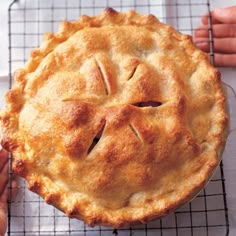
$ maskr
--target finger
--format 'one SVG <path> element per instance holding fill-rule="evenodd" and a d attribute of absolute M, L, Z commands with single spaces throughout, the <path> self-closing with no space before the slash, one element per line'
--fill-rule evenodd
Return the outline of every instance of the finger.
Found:
<path fill-rule="evenodd" d="M 196 38 L 195 37 L 194 42 L 198 48 L 205 52 L 209 52 L 210 50 L 210 46 L 209 39 L 207 38 Z"/>
<path fill-rule="evenodd" d="M 203 25 L 208 25 L 209 18 L 209 14 L 204 14 L 206 15 L 202 16 L 201 20 Z M 211 14 L 211 23 L 213 24 L 217 24 L 221 23 L 221 22 L 212 16 L 212 12 Z"/>
<path fill-rule="evenodd" d="M 194 37 L 197 38 L 197 37 L 208 38 L 209 34 L 209 26 L 207 25 L 203 25 L 199 27 L 194 30 Z"/>
<path fill-rule="evenodd" d="M 230 37 L 236 37 L 236 24 L 217 24 L 212 26 L 212 31 L 213 37 L 219 38 Z M 202 25 L 204 26 L 201 26 L 196 29 L 195 28 L 194 35 L 196 37 L 201 37 L 208 38 L 209 34 L 209 29 L 207 25 Z"/>
<path fill-rule="evenodd" d="M 14 199 L 16 196 L 18 189 L 18 184 L 16 180 L 13 180 L 11 186 L 11 201 L 14 200 Z M 7 203 L 8 197 L 8 192 L 9 186 L 6 184 L 4 188 L 4 190 L 2 194 L 0 196 L 0 202 L 5 203 Z"/>
<path fill-rule="evenodd" d="M 6 184 L 3 192 L 0 196 L 0 212 L 5 213 L 6 215 L 7 211 L 7 195 L 8 193 L 7 186 Z"/>
<path fill-rule="evenodd" d="M 236 23 L 236 6 L 231 6 L 233 7 L 223 8 L 225 9 L 221 8 L 218 8 L 212 11 L 212 19 L 215 19 L 219 21 L 219 22 L 232 24 L 235 23 Z"/>
<path fill-rule="evenodd" d="M 219 8 L 217 8 L 212 11 L 211 12 L 211 23 L 214 24 L 224 23 L 228 23 L 233 24 L 231 23 L 236 23 L 236 17 L 235 19 L 236 11 L 236 6 L 231 6 L 233 7 L 223 8 L 225 9 Z M 204 17 L 201 18 L 202 24 L 207 25 L 209 20 L 209 15 L 208 13 L 202 16 Z"/>
<path fill-rule="evenodd" d="M 0 196 L 0 223 L 1 221 L 0 230 L 0 235 L 4 235 L 6 231 L 7 225 L 7 209 L 8 189 L 7 185 L 6 185 L 3 192 Z M 13 198 L 16 194 L 17 190 L 17 183 L 14 179 L 12 182 L 12 196 Z"/>
<path fill-rule="evenodd" d="M 0 173 L 0 196 L 2 195 L 2 191 L 3 192 L 8 180 L 8 166 L 6 163 L 5 165 L 1 172 Z"/>
<path fill-rule="evenodd" d="M 236 40 L 233 38 L 214 38 L 214 50 L 215 52 L 227 54 L 227 53 L 232 54 L 236 53 Z M 210 44 L 208 39 L 206 38 L 196 38 L 195 41 L 196 45 L 202 50 L 206 52 L 209 52 L 210 50 Z"/>
<path fill-rule="evenodd" d="M 5 165 L 8 160 L 8 152 L 0 146 L 0 172 Z"/>
<path fill-rule="evenodd" d="M 13 201 L 15 198 L 17 194 L 18 190 L 18 184 L 16 180 L 13 180 L 11 186 L 11 199 L 9 200 Z M 7 197 L 6 195 L 5 197 Z"/>
<path fill-rule="evenodd" d="M 199 27 L 194 30 L 194 36 L 195 38 L 199 37 L 204 38 L 208 38 L 209 36 L 209 26 L 207 25 L 203 25 Z"/>
<path fill-rule="evenodd" d="M 3 204 L 7 204 L 8 194 L 8 190 L 7 183 L 4 187 L 4 190 L 0 196 L 0 202 Z"/>
<path fill-rule="evenodd" d="M 236 67 L 236 54 L 215 54 L 214 57 L 214 64 L 219 67 Z"/>

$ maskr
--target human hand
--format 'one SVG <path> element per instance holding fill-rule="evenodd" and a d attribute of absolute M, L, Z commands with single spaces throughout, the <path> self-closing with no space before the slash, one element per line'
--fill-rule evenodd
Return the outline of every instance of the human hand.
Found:
<path fill-rule="evenodd" d="M 8 152 L 3 149 L 2 149 L 0 145 L 0 236 L 4 236 L 7 226 L 7 207 L 8 189 L 7 185 L 8 181 Z M 16 188 L 17 184 L 15 180 L 13 180 L 12 183 L 12 196 L 13 198 L 16 194 Z"/>
<path fill-rule="evenodd" d="M 213 36 L 214 48 L 214 61 L 216 66 L 231 67 L 236 67 L 236 6 L 226 8 L 222 9 L 216 9 L 211 12 Z M 195 42 L 200 49 L 206 52 L 210 51 L 209 41 L 208 28 L 208 15 L 204 15 L 202 18 L 202 23 L 203 25 L 197 28 L 194 33 L 195 37 Z"/>

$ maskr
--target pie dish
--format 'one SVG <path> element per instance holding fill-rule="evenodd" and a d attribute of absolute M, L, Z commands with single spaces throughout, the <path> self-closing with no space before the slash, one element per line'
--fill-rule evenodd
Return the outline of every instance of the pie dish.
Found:
<path fill-rule="evenodd" d="M 145 222 L 162 217 L 188 201 L 204 186 L 219 163 L 226 139 L 228 118 L 225 109 L 225 98 L 222 88 L 219 71 L 208 63 L 207 55 L 195 47 L 190 36 L 179 33 L 172 27 L 162 23 L 152 15 L 141 15 L 131 10 L 123 14 L 108 7 L 99 15 L 93 17 L 85 16 L 74 22 L 63 21 L 58 32 L 46 34 L 40 47 L 32 51 L 30 58 L 25 67 L 18 70 L 14 75 L 15 81 L 13 88 L 6 93 L 6 106 L 1 113 L 2 146 L 13 154 L 13 171 L 27 180 L 29 189 L 43 197 L 46 202 L 53 205 L 71 217 L 84 220 L 88 225 L 106 225 L 118 227 Z"/>

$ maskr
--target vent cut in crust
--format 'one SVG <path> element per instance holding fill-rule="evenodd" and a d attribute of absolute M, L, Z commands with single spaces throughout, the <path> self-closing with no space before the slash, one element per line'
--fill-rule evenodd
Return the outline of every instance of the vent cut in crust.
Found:
<path fill-rule="evenodd" d="M 2 146 L 13 154 L 13 171 L 27 180 L 29 189 L 43 197 L 46 202 L 65 212 L 68 216 L 84 220 L 89 225 L 108 225 L 117 227 L 146 222 L 163 216 L 190 200 L 205 184 L 217 166 L 225 143 L 227 124 L 227 115 L 225 111 L 225 99 L 222 89 L 219 71 L 210 65 L 206 55 L 195 47 L 190 36 L 178 33 L 170 26 L 162 23 L 152 15 L 141 15 L 133 11 L 121 13 L 109 8 L 95 17 L 83 16 L 76 22 L 62 22 L 58 32 L 45 34 L 41 47 L 33 50 L 27 64 L 16 72 L 14 86 L 6 95 L 6 105 L 1 114 Z"/>

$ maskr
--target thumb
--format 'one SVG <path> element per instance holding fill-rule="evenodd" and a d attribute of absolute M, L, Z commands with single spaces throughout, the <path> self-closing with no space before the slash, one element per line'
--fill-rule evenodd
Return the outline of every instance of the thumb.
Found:
<path fill-rule="evenodd" d="M 214 9 L 212 13 L 212 17 L 222 23 L 227 23 L 229 24 L 236 23 L 236 6 L 230 6 L 232 7 L 224 8 L 218 8 Z"/>

